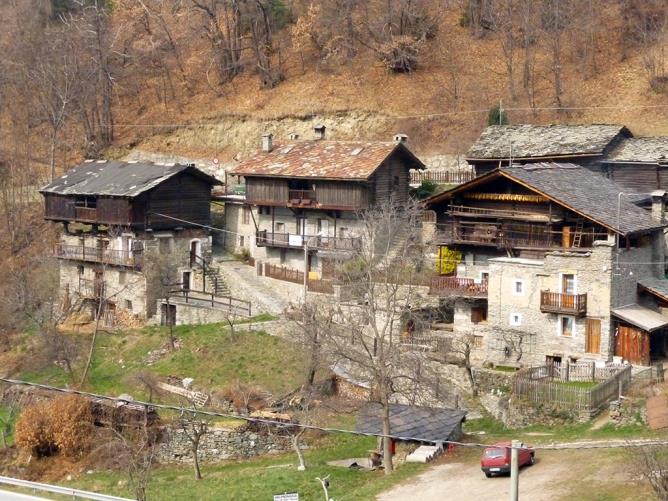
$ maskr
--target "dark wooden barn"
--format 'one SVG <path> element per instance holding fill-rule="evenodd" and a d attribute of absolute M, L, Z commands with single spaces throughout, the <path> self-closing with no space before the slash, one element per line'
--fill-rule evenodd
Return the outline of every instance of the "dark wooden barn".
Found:
<path fill-rule="evenodd" d="M 192 226 L 189 222 L 204 225 L 210 224 L 211 189 L 219 181 L 190 165 L 171 164 L 165 165 L 143 162 L 93 161 L 88 160 L 75 167 L 39 191 L 45 198 L 45 219 L 67 223 L 74 222 L 98 225 L 117 225 L 139 230 L 152 229 L 157 230 Z"/>

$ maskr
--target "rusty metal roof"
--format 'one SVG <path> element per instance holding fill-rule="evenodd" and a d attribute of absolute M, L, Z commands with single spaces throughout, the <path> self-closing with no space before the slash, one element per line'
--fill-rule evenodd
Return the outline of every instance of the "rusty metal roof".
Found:
<path fill-rule="evenodd" d="M 275 144 L 270 152 L 259 151 L 255 155 L 244 161 L 230 172 L 234 175 L 268 177 L 337 179 L 344 180 L 366 180 L 371 176 L 387 157 L 395 153 L 405 155 L 408 169 L 423 169 L 424 165 L 405 145 L 393 142 L 357 142 L 314 140 L 312 141 L 296 141 L 279 145 Z"/>
<path fill-rule="evenodd" d="M 71 169 L 40 190 L 41 193 L 50 193 L 64 195 L 100 195 L 124 197 L 135 197 L 157 186 L 168 179 L 182 172 L 186 171 L 209 182 L 213 185 L 220 184 L 217 180 L 191 165 L 173 164 L 159 164 L 151 162 L 130 162 L 99 160 L 88 160 Z"/>

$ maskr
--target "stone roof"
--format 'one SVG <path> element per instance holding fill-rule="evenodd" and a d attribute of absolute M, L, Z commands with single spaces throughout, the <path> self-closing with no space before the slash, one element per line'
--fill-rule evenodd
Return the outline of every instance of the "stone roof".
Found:
<path fill-rule="evenodd" d="M 654 221 L 650 212 L 639 207 L 634 203 L 635 197 L 624 196 L 619 199 L 618 194 L 624 190 L 612 181 L 583 167 L 568 163 L 535 163 L 500 168 L 450 190 L 437 195 L 427 200 L 425 204 L 429 205 L 448 199 L 455 194 L 499 176 L 503 176 L 521 184 L 555 202 L 607 228 L 624 235 L 647 232 L 668 226 Z"/>
<path fill-rule="evenodd" d="M 357 142 L 314 140 L 312 141 L 296 141 L 281 145 L 275 144 L 270 152 L 260 151 L 234 168 L 230 173 L 234 175 L 268 177 L 337 179 L 344 180 L 366 180 L 372 175 L 385 159 L 396 151 L 403 153 L 409 159 L 407 169 L 424 169 L 424 164 L 412 154 L 406 146 L 393 142 Z"/>
<path fill-rule="evenodd" d="M 64 195 L 100 195 L 126 197 L 135 197 L 157 186 L 168 179 L 182 172 L 188 172 L 207 181 L 212 185 L 219 184 L 217 180 L 191 165 L 173 164 L 160 164 L 149 162 L 130 162 L 99 160 L 87 160 L 68 171 L 40 190 L 41 193 L 50 193 Z"/>
<path fill-rule="evenodd" d="M 668 161 L 668 136 L 661 136 L 659 137 L 636 137 L 624 139 L 607 157 L 606 161 L 615 162 L 651 162 Z"/>
<path fill-rule="evenodd" d="M 665 301 L 668 301 L 668 280 L 655 278 L 650 278 L 648 279 L 644 279 L 638 282 L 639 286 L 654 295 Z"/>
<path fill-rule="evenodd" d="M 630 134 L 624 126 L 618 125 L 498 125 L 488 126 L 483 132 L 467 153 L 467 159 L 495 160 L 511 158 L 515 159 L 567 157 L 572 156 L 591 156 L 602 155 L 604 151 L 621 132 L 625 135 Z"/>
<path fill-rule="evenodd" d="M 414 406 L 399 404 L 390 404 L 390 414 L 391 436 L 403 437 L 407 440 L 414 440 L 435 443 L 456 439 L 459 426 L 465 420 L 466 412 L 459 410 Z M 361 433 L 382 434 L 381 409 L 380 404 L 369 403 L 358 412 L 356 430 Z"/>
<path fill-rule="evenodd" d="M 668 325 L 668 318 L 653 310 L 638 304 L 632 304 L 612 309 L 611 312 L 614 316 L 646 331 L 651 332 Z"/>

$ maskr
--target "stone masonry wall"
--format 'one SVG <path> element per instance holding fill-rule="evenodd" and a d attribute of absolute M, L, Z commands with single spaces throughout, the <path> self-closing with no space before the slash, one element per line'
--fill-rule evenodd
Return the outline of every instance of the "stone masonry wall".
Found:
<path fill-rule="evenodd" d="M 201 462 L 213 462 L 241 458 L 246 458 L 268 454 L 276 454 L 291 450 L 291 445 L 289 437 L 217 427 L 210 429 L 209 433 L 205 434 L 201 439 L 198 451 L 198 456 Z M 191 443 L 182 429 L 168 428 L 165 433 L 163 440 L 158 449 L 157 456 L 159 461 L 167 463 L 192 462 Z"/>

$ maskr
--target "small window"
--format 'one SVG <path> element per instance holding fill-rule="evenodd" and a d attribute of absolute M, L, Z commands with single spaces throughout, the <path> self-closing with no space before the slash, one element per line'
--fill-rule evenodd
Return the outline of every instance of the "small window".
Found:
<path fill-rule="evenodd" d="M 78 265 L 77 268 L 77 272 L 79 276 L 83 276 L 84 274 L 84 266 L 82 265 Z"/>
<path fill-rule="evenodd" d="M 475 306 L 471 308 L 471 322 L 475 324 L 481 323 L 487 321 L 487 307 L 483 306 Z"/>
<path fill-rule="evenodd" d="M 519 279 L 515 279 L 514 281 L 513 279 L 513 294 L 516 295 L 523 295 L 524 293 L 524 281 Z"/>
<path fill-rule="evenodd" d="M 489 272 L 481 272 L 480 275 L 481 281 L 484 282 L 488 282 L 489 280 Z"/>
<path fill-rule="evenodd" d="M 96 208 L 97 197 L 93 196 L 76 196 L 75 201 L 75 206 L 85 208 Z"/>
<path fill-rule="evenodd" d="M 515 313 L 511 313 L 509 322 L 511 326 L 520 326 L 522 323 L 522 318 L 521 314 Z"/>
<path fill-rule="evenodd" d="M 472 343 L 472 347 L 475 348 L 482 348 L 483 346 L 483 336 L 473 336 Z"/>
<path fill-rule="evenodd" d="M 125 300 L 124 305 L 125 305 L 125 309 L 132 311 L 133 309 L 133 304 L 131 300 Z"/>
<path fill-rule="evenodd" d="M 242 212 L 242 224 L 246 225 L 251 223 L 250 222 L 250 211 L 249 207 L 245 206 L 244 205 Z"/>
<path fill-rule="evenodd" d="M 262 215 L 270 215 L 271 213 L 271 208 L 268 206 L 260 206 L 258 210 L 259 214 Z"/>
<path fill-rule="evenodd" d="M 275 225 L 275 232 L 280 233 L 284 233 L 285 231 L 285 224 L 281 222 L 276 222 Z"/>
<path fill-rule="evenodd" d="M 159 253 L 165 255 L 165 254 L 169 254 L 171 251 L 171 238 L 159 238 L 158 241 L 159 249 Z"/>
<path fill-rule="evenodd" d="M 349 232 L 348 228 L 344 227 L 340 227 L 338 230 L 339 237 L 341 238 L 345 238 L 349 236 Z"/>
<path fill-rule="evenodd" d="M 560 335 L 564 337 L 573 337 L 575 328 L 575 321 L 574 317 L 566 316 L 562 316 L 559 321 Z"/>
<path fill-rule="evenodd" d="M 394 187 L 398 187 L 400 182 L 400 180 L 399 176 L 394 176 L 393 179 L 393 185 Z"/>
<path fill-rule="evenodd" d="M 118 279 L 119 285 L 125 285 L 126 283 L 127 273 L 124 271 L 119 271 Z"/>
<path fill-rule="evenodd" d="M 239 246 L 243 248 L 245 243 L 245 241 L 244 236 L 240 236 L 239 239 Z"/>

